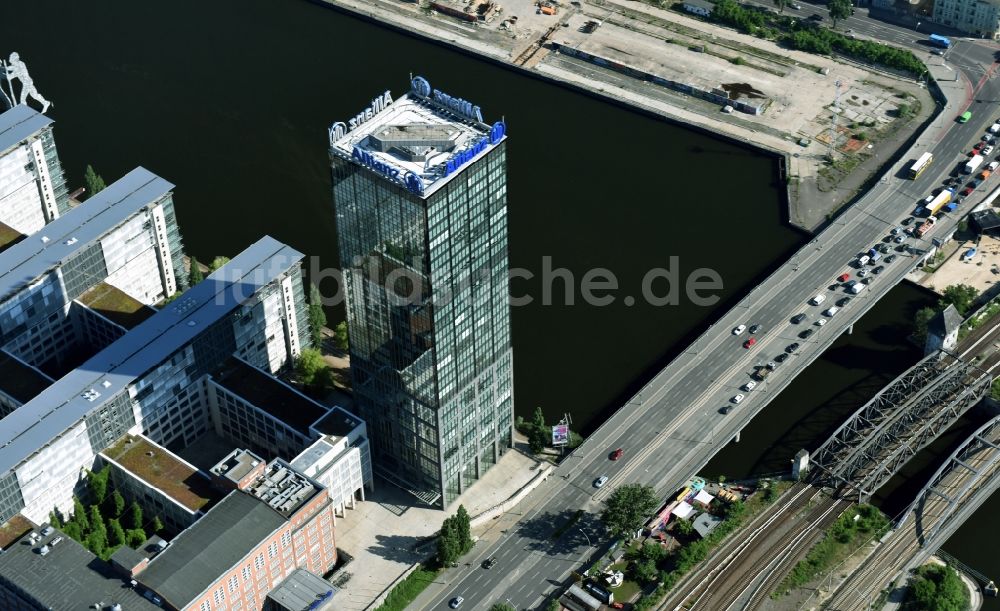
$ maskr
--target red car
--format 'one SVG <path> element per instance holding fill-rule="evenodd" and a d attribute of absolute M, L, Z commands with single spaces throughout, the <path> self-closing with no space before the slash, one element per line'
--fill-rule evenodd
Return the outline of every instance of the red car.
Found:
<path fill-rule="evenodd" d="M 849 273 L 845 273 L 837 277 L 837 280 L 842 283 L 847 281 L 851 278 Z"/>
<path fill-rule="evenodd" d="M 974 188 L 972 187 L 966 187 L 961 193 L 962 196 L 967 196 L 971 194 L 974 190 Z"/>
<path fill-rule="evenodd" d="M 619 448 L 617 449 L 611 453 L 610 458 L 611 460 L 615 461 L 621 458 L 623 454 L 623 448 Z"/>
<path fill-rule="evenodd" d="M 748 349 L 755 345 L 757 341 L 755 337 L 751 337 L 743 343 L 743 347 L 747 349 Z"/>

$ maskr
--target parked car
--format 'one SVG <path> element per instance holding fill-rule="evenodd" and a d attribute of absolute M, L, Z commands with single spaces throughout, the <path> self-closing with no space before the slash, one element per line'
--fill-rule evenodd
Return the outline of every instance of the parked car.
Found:
<path fill-rule="evenodd" d="M 601 488 L 609 480 L 608 476 L 601 476 L 594 480 L 593 485 L 596 488 Z"/>
<path fill-rule="evenodd" d="M 746 325 L 742 324 L 732 330 L 732 334 L 735 335 L 739 335 L 743 333 L 746 329 Z"/>

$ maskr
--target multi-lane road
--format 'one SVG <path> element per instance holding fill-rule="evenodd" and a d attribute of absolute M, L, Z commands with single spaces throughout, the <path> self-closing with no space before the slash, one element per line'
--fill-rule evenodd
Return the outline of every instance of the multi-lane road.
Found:
<path fill-rule="evenodd" d="M 960 161 L 969 147 L 1000 113 L 998 105 L 972 102 L 973 120 L 962 126 L 953 119 L 965 109 L 970 94 L 981 100 L 1000 100 L 1000 83 L 970 73 L 972 91 L 956 83 L 945 92 L 951 97 L 944 115 L 921 136 L 911 154 L 888 173 L 869 193 L 802 249 L 703 334 L 557 468 L 554 475 L 523 502 L 525 514 L 515 527 L 496 542 L 477 547 L 470 565 L 446 572 L 433 600 L 417 608 L 445 609 L 454 596 L 464 597 L 464 608 L 484 609 L 499 601 L 507 601 L 518 609 L 533 609 L 559 588 L 571 571 L 584 569 L 580 562 L 603 541 L 597 516 L 608 493 L 621 483 L 644 482 L 665 494 L 677 488 L 741 430 L 784 387 L 907 273 L 917 263 L 918 255 L 897 252 L 897 260 L 871 279 L 871 285 L 830 318 L 821 313 L 847 294 L 842 287 L 830 288 L 837 276 L 845 272 L 856 278 L 856 270 L 849 265 L 859 253 L 882 241 Z M 801 346 L 752 392 L 741 391 L 755 367 L 772 360 L 794 342 Z M 914 182 L 897 176 L 923 150 L 934 151 L 933 166 Z M 945 215 L 925 240 L 907 239 L 907 243 L 919 251 L 930 248 L 930 238 L 950 232 L 959 216 Z M 974 61 L 984 53 L 992 62 L 992 52 L 963 41 L 950 53 Z M 748 335 L 733 336 L 731 329 L 742 324 L 763 326 L 752 349 L 742 347 Z M 727 415 L 722 409 L 740 391 L 746 398 Z M 607 454 L 620 446 L 626 451 L 622 460 L 610 461 Z M 480 560 L 495 556 L 499 562 L 491 569 L 479 568 Z M 822 306 L 812 306 L 806 302 L 817 293 L 827 296 Z M 570 528 L 561 528 L 581 509 L 584 517 Z M 592 481 L 605 474 L 611 481 L 596 490 Z M 977 198 L 973 195 L 957 212 L 966 214 Z M 789 318 L 802 312 L 808 320 L 794 325 Z M 807 340 L 798 337 L 807 327 L 815 330 Z M 936 65 L 934 74 L 939 79 L 948 72 Z M 826 326 L 814 325 L 823 318 Z"/>

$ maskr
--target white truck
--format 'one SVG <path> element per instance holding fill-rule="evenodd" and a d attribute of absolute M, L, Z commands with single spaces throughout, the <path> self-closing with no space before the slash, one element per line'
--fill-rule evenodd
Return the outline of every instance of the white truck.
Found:
<path fill-rule="evenodd" d="M 972 157 L 967 163 L 964 168 L 964 174 L 971 174 L 976 171 L 984 161 L 984 156 L 977 154 Z"/>

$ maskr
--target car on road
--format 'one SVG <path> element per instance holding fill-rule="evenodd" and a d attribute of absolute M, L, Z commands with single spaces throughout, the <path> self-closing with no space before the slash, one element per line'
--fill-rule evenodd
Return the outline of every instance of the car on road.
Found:
<path fill-rule="evenodd" d="M 900 244 L 904 242 L 906 238 L 907 237 L 903 234 L 898 234 L 894 239 L 895 243 Z"/>
<path fill-rule="evenodd" d="M 903 227 L 899 226 L 893 228 L 890 232 L 891 235 L 895 235 L 899 234 L 903 232 Z"/>
<path fill-rule="evenodd" d="M 490 569 L 497 564 L 498 560 L 494 556 L 485 560 L 482 564 L 482 568 L 486 569 Z"/>
<path fill-rule="evenodd" d="M 754 334 L 758 333 L 761 329 L 761 325 L 757 324 L 753 324 L 749 329 L 749 333 Z"/>
<path fill-rule="evenodd" d="M 836 302 L 836 306 L 841 307 L 841 308 L 845 306 L 850 302 L 851 298 L 852 297 L 845 297 L 840 299 Z"/>
<path fill-rule="evenodd" d="M 774 361 L 769 361 L 765 366 L 768 370 L 774 371 L 777 367 L 777 363 Z"/>
<path fill-rule="evenodd" d="M 821 327 L 825 325 L 826 323 L 826 319 L 820 319 L 816 321 L 815 325 L 819 327 Z"/>
<path fill-rule="evenodd" d="M 749 380 L 743 387 L 743 391 L 744 390 L 748 392 L 751 391 L 756 387 L 757 383 L 757 382 L 753 380 Z"/>
<path fill-rule="evenodd" d="M 808 20 L 813 21 L 821 21 L 823 20 L 823 16 L 821 14 L 815 13 L 808 17 Z"/>
<path fill-rule="evenodd" d="M 736 394 L 736 395 L 732 397 L 730 401 L 734 404 L 738 405 L 739 404 L 744 400 L 745 396 L 746 395 L 740 394 Z"/>
<path fill-rule="evenodd" d="M 883 254 L 887 254 L 889 251 L 889 246 L 885 244 L 880 244 L 877 248 L 880 253 Z"/>
<path fill-rule="evenodd" d="M 984 143 L 990 142 L 994 135 L 987 133 L 981 137 L 981 141 Z M 982 153 L 985 154 L 987 153 Z"/>
<path fill-rule="evenodd" d="M 915 220 L 914 217 L 910 216 L 905 218 L 901 221 L 901 225 L 905 226 L 910 224 Z"/>
<path fill-rule="evenodd" d="M 746 325 L 745 324 L 741 324 L 733 329 L 732 332 L 733 335 L 739 335 L 743 333 L 746 329 Z"/>
<path fill-rule="evenodd" d="M 801 5 L 796 3 L 792 3 L 791 5 L 790 3 L 790 7 L 795 10 L 802 10 L 802 6 Z"/>
<path fill-rule="evenodd" d="M 847 282 L 850 277 L 850 273 L 845 273 L 839 276 L 838 276 L 837 280 L 842 283 Z"/>
<path fill-rule="evenodd" d="M 780 354 L 775 356 L 774 361 L 779 364 L 783 363 L 789 357 L 789 353 L 782 353 Z M 796 346 L 797 348 L 797 344 L 795 344 Z"/>
<path fill-rule="evenodd" d="M 876 275 L 882 273 L 880 272 L 884 271 L 884 266 L 879 266 L 875 267 L 872 271 L 872 273 Z"/>
<path fill-rule="evenodd" d="M 797 343 L 792 343 L 786 347 L 786 353 L 790 354 L 794 352 L 799 348 L 799 344 Z"/>
<path fill-rule="evenodd" d="M 449 604 L 449 608 L 456 609 L 460 607 L 464 601 L 464 597 L 459 596 L 452 598 Z"/>
<path fill-rule="evenodd" d="M 601 476 L 594 480 L 593 485 L 596 488 L 600 488 L 608 482 L 608 476 Z"/>
<path fill-rule="evenodd" d="M 609 456 L 610 460 L 615 461 L 619 460 L 622 456 L 623 454 L 623 450 L 622 448 L 618 448 L 612 452 Z"/>
<path fill-rule="evenodd" d="M 839 311 L 839 308 L 835 306 L 831 306 L 831 307 L 824 311 L 823 314 L 828 317 L 832 317 L 833 316 Z"/>
<path fill-rule="evenodd" d="M 748 349 L 755 345 L 757 340 L 753 337 L 749 337 L 743 344 L 744 349 Z"/>
<path fill-rule="evenodd" d="M 1000 167 L 1000 161 L 993 161 L 988 165 L 987 169 L 992 172 L 997 170 L 998 167 Z"/>
<path fill-rule="evenodd" d="M 805 320 L 808 314 L 802 313 L 796 315 L 791 318 L 791 322 L 794 324 L 798 324 Z"/>
<path fill-rule="evenodd" d="M 870 255 L 863 255 L 858 258 L 857 263 L 857 268 L 861 268 L 868 263 L 870 259 Z"/>
<path fill-rule="evenodd" d="M 961 193 L 962 196 L 967 196 L 971 194 L 974 190 L 974 187 L 969 186 L 964 189 Z"/>
<path fill-rule="evenodd" d="M 906 252 L 908 249 L 908 245 L 901 243 L 894 249 L 898 252 Z"/>
<path fill-rule="evenodd" d="M 894 262 L 898 256 L 894 255 L 889 255 L 884 259 L 884 263 L 886 264 L 890 264 Z"/>
<path fill-rule="evenodd" d="M 731 404 L 727 404 L 720 409 L 721 413 L 725 415 L 731 413 L 734 408 L 735 407 Z"/>
<path fill-rule="evenodd" d="M 859 269 L 858 275 L 861 279 L 868 275 L 868 268 L 864 268 L 860 270 Z"/>
<path fill-rule="evenodd" d="M 981 154 L 985 156 L 990 154 L 994 151 L 994 147 L 991 145 L 987 146 L 981 150 Z M 990 138 L 992 142 L 993 137 L 992 134 Z"/>
<path fill-rule="evenodd" d="M 798 334 L 798 337 L 802 339 L 806 339 L 810 337 L 813 333 L 813 329 L 812 328 L 808 328 Z"/>

